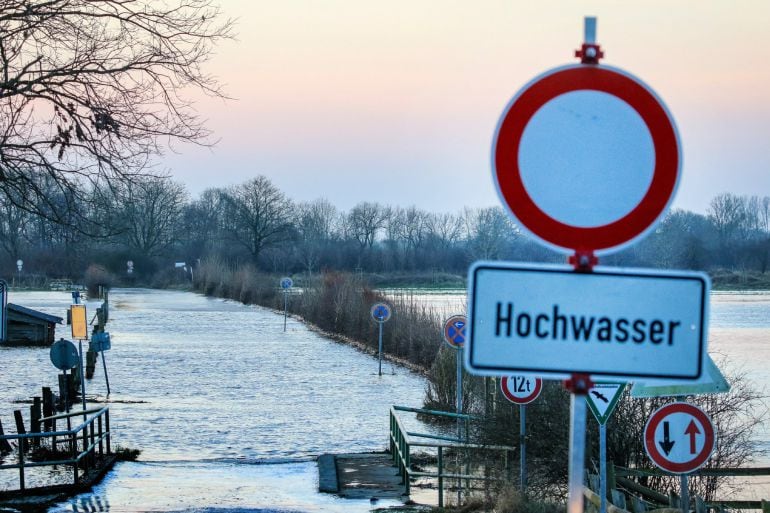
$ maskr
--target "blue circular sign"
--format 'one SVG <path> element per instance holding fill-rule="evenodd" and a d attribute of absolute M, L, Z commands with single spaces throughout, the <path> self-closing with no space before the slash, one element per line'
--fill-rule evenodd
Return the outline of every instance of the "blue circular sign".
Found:
<path fill-rule="evenodd" d="M 281 279 L 280 284 L 280 285 L 282 289 L 288 289 L 292 287 L 293 285 L 293 281 L 290 277 L 285 277 Z"/>
<path fill-rule="evenodd" d="M 372 306 L 371 311 L 371 315 L 373 319 L 377 322 L 383 323 L 388 321 L 391 316 L 391 310 L 390 306 L 384 303 L 377 303 Z"/>
<path fill-rule="evenodd" d="M 464 315 L 455 315 L 446 320 L 443 333 L 445 342 L 453 348 L 456 349 L 461 349 L 464 345 L 466 338 L 466 332 L 467 320 Z"/>

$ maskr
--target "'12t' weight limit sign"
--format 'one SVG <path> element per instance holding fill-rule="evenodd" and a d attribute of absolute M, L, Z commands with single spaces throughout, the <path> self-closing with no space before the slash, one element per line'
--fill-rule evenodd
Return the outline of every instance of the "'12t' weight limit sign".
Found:
<path fill-rule="evenodd" d="M 647 422 L 644 433 L 644 441 L 646 452 L 657 466 L 666 471 L 677 474 L 686 474 L 692 472 L 700 467 L 708 460 L 716 445 L 716 438 L 713 425 L 708 415 L 699 408 L 688 403 L 679 402 L 665 405 L 654 412 Z"/>
<path fill-rule="evenodd" d="M 498 125 L 493 144 L 493 174 L 499 195 L 517 221 L 548 247 L 563 251 L 592 250 L 598 253 L 619 249 L 652 228 L 671 200 L 677 186 L 681 164 L 679 139 L 675 125 L 664 104 L 647 85 L 627 72 L 607 66 L 570 65 L 548 71 L 525 86 L 509 103 Z"/>
<path fill-rule="evenodd" d="M 523 405 L 527 404 L 535 400 L 540 394 L 542 390 L 542 379 L 525 376 L 507 376 L 501 378 L 501 390 L 506 399 L 516 404 Z"/>

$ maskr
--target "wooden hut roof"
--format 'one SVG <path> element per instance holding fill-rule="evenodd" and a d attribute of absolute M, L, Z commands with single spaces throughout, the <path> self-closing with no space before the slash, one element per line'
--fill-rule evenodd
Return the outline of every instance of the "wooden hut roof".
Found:
<path fill-rule="evenodd" d="M 51 323 L 58 324 L 63 322 L 63 318 L 61 317 L 51 315 L 12 303 L 7 303 L 7 310 L 10 314 L 12 312 Z"/>

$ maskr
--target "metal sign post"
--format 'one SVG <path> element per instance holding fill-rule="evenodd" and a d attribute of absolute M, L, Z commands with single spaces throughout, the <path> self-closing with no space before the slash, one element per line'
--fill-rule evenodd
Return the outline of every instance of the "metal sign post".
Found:
<path fill-rule="evenodd" d="M 455 350 L 456 358 L 456 413 L 461 414 L 463 411 L 462 368 L 463 356 L 463 348 L 466 338 L 466 332 L 467 320 L 465 315 L 454 315 L 445 320 L 443 331 L 443 339 L 451 348 Z M 457 418 L 457 439 L 461 441 L 463 432 L 462 427 L 463 422 L 461 418 Z M 458 478 L 457 493 L 457 499 L 459 505 L 462 492 L 462 480 Z"/>
<path fill-rule="evenodd" d="M 599 425 L 600 475 L 600 513 L 606 513 L 607 509 L 607 466 L 606 443 L 606 423 L 614 410 L 625 388 L 625 383 L 595 383 L 589 390 L 587 397 L 587 404 L 594 415 Z"/>
<path fill-rule="evenodd" d="M 284 301 L 284 322 L 283 331 L 286 332 L 287 322 L 287 301 L 289 289 L 293 286 L 293 281 L 290 277 L 285 277 L 280 280 L 280 285 L 283 291 Z"/>
<path fill-rule="evenodd" d="M 69 413 L 69 402 L 68 395 L 69 383 L 67 379 L 67 370 L 74 368 L 80 360 L 78 352 L 73 343 L 67 340 L 62 339 L 53 343 L 49 351 L 49 356 L 52 363 L 56 368 L 63 371 L 64 379 L 64 385 L 62 393 L 65 406 L 66 413 Z M 67 418 L 68 430 L 71 427 L 70 418 Z"/>
<path fill-rule="evenodd" d="M 713 424 L 709 416 L 697 406 L 682 401 L 665 405 L 652 413 L 645 426 L 644 435 L 645 450 L 655 465 L 667 472 L 680 475 L 681 506 L 683 513 L 689 513 L 689 503 L 688 474 L 696 470 L 706 463 L 716 446 L 716 436 Z"/>
<path fill-rule="evenodd" d="M 540 394 L 542 390 L 542 380 L 539 378 L 535 378 L 527 376 L 505 376 L 501 378 L 501 390 L 505 398 L 514 403 L 519 405 L 520 423 L 519 437 L 520 449 L 520 487 L 522 492 L 525 492 L 527 485 L 526 442 L 526 405 L 535 400 Z"/>
<path fill-rule="evenodd" d="M 445 321 L 443 332 L 443 339 L 450 347 L 456 350 L 456 413 L 462 413 L 463 409 L 462 398 L 462 373 L 463 347 L 465 342 L 467 321 L 466 316 L 462 315 L 453 315 Z"/>
<path fill-rule="evenodd" d="M 107 395 L 109 396 L 111 392 L 105 357 L 105 351 L 111 349 L 111 340 L 108 332 L 100 331 L 96 331 L 92 336 L 90 341 L 89 350 L 96 352 L 101 353 L 102 362 L 105 374 L 105 378 L 107 389 Z M 103 329 L 103 325 L 100 321 L 99 325 L 99 329 Z"/>
<path fill-rule="evenodd" d="M 73 301 L 76 303 L 70 306 L 72 337 L 78 340 L 78 368 L 80 375 L 83 410 L 87 410 L 86 401 L 85 376 L 84 372 L 82 340 L 88 338 L 87 329 L 87 322 L 86 305 L 79 303 L 80 296 L 77 291 L 73 293 Z"/>
<path fill-rule="evenodd" d="M 664 215 L 678 186 L 681 168 L 681 143 L 672 116 L 651 88 L 628 72 L 598 63 L 604 54 L 596 41 L 596 18 L 588 17 L 584 23 L 584 42 L 575 55 L 581 62 L 549 70 L 527 84 L 510 100 L 498 123 L 492 146 L 492 175 L 500 198 L 515 221 L 543 245 L 569 255 L 570 268 L 477 261 L 469 271 L 469 330 L 465 359 L 466 369 L 477 375 L 498 375 L 518 372 L 562 379 L 571 394 L 568 513 L 583 513 L 583 475 L 585 460 L 586 400 L 592 377 L 692 380 L 702 376 L 707 342 L 709 277 L 703 273 L 665 273 L 643 270 L 628 271 L 599 269 L 597 256 L 622 249 L 648 234 Z"/>
<path fill-rule="evenodd" d="M 382 376 L 382 361 L 383 341 L 382 337 L 383 329 L 383 324 L 389 320 L 391 315 L 391 310 L 390 306 L 384 303 L 377 303 L 372 306 L 370 312 L 372 317 L 378 324 L 378 375 Z"/>
<path fill-rule="evenodd" d="M 8 285 L 4 280 L 0 280 L 0 342 L 4 342 L 6 338 L 7 334 L 7 299 Z"/>

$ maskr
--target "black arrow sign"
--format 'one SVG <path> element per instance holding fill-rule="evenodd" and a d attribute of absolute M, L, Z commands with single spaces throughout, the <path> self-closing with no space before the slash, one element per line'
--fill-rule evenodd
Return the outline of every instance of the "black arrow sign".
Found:
<path fill-rule="evenodd" d="M 669 422 L 665 421 L 663 422 L 664 440 L 659 443 L 664 452 L 668 456 L 670 452 L 675 444 L 675 442 L 670 440 Z"/>

